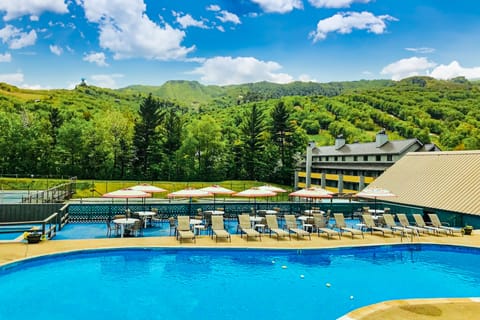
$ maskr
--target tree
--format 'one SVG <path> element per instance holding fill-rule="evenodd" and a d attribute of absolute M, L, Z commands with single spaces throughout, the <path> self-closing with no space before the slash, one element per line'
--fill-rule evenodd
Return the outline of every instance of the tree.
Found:
<path fill-rule="evenodd" d="M 153 98 L 151 93 L 141 104 L 139 111 L 139 118 L 135 124 L 134 129 L 134 135 L 133 139 L 136 152 L 135 167 L 138 173 L 144 178 L 150 177 L 150 166 L 153 162 L 153 155 L 157 141 L 158 143 L 158 135 L 156 129 L 161 122 L 162 116 L 160 108 L 160 104 L 158 100 Z"/>
<path fill-rule="evenodd" d="M 243 133 L 242 139 L 244 147 L 244 163 L 247 176 L 248 179 L 255 180 L 259 178 L 263 164 L 262 157 L 265 147 L 264 130 L 265 132 L 264 115 L 258 108 L 256 104 L 253 104 L 250 110 L 245 113 L 241 127 L 242 135 Z"/>

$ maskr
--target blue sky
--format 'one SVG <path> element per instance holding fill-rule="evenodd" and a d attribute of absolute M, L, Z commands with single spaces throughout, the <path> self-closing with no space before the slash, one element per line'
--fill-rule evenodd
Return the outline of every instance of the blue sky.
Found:
<path fill-rule="evenodd" d="M 480 3 L 472 0 L 449 1 L 445 0 L 217 0 L 0 0 L 0 81 L 27 88 L 73 88 L 83 77 L 89 84 L 112 88 L 117 88 L 135 84 L 160 85 L 169 80 L 196 80 L 203 84 L 223 85 L 265 81 L 284 83 L 295 81 L 310 81 L 323 82 L 368 79 L 400 79 L 414 75 L 428 75 L 441 79 L 464 76 L 470 79 L 480 78 Z"/>

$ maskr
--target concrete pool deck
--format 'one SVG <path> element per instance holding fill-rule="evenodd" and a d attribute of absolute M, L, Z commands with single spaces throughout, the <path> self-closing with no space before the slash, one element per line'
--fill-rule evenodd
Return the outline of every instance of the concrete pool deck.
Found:
<path fill-rule="evenodd" d="M 253 240 L 247 241 L 238 235 L 232 235 L 232 242 L 221 241 L 216 242 L 206 235 L 198 236 L 196 243 L 185 242 L 181 244 L 173 237 L 108 238 L 102 239 L 70 240 L 56 240 L 42 241 L 38 244 L 14 243 L 0 243 L 0 265 L 18 260 L 47 254 L 86 249 L 111 248 L 118 247 L 190 247 L 255 248 L 286 248 L 291 249 L 344 247 L 374 245 L 383 245 L 407 243 L 424 243 L 462 245 L 474 247 L 480 247 L 480 232 L 475 232 L 470 236 L 422 236 L 411 241 L 405 237 L 402 242 L 398 235 L 394 237 L 390 236 L 384 237 L 380 235 L 365 233 L 365 239 L 355 237 L 355 240 L 345 234 L 342 239 L 334 238 L 328 240 L 324 237 L 313 235 L 311 240 L 305 239 L 298 240 L 293 235 L 291 241 L 287 239 L 277 240 L 266 235 L 262 237 L 262 241 Z M 341 319 L 416 319 L 420 320 L 427 319 L 473 319 L 480 314 L 480 299 L 457 298 L 459 299 L 420 299 L 388 301 L 360 308 L 346 315 Z"/>

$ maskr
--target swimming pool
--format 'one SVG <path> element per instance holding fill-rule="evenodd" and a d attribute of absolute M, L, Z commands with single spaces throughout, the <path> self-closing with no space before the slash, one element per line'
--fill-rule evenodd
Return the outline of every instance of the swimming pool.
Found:
<path fill-rule="evenodd" d="M 23 318 L 29 314 L 40 319 L 208 319 L 215 318 L 244 319 L 250 317 L 269 319 L 315 318 L 322 319 L 334 319 L 356 308 L 385 300 L 430 297 L 471 297 L 480 295 L 480 249 L 462 247 L 418 244 L 314 250 L 213 249 L 145 248 L 83 251 L 37 258 L 0 267 L 0 319 Z"/>

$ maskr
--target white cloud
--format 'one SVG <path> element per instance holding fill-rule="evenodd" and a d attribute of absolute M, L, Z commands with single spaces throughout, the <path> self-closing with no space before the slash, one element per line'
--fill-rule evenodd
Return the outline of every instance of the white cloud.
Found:
<path fill-rule="evenodd" d="M 309 3 L 313 6 L 317 8 L 341 8 L 350 7 L 351 4 L 355 2 L 360 3 L 367 3 L 371 1 L 372 0 L 309 0 Z"/>
<path fill-rule="evenodd" d="M 386 28 L 386 21 L 397 21 L 397 19 L 389 15 L 384 15 L 376 16 L 369 12 L 364 11 L 360 13 L 354 12 L 338 13 L 328 18 L 319 21 L 316 30 L 311 32 L 310 35 L 314 42 L 326 39 L 328 33 L 333 32 L 337 32 L 341 34 L 346 34 L 351 33 L 353 29 L 366 30 L 371 33 L 380 34 L 384 33 Z"/>
<path fill-rule="evenodd" d="M 52 53 L 58 56 L 59 56 L 63 53 L 63 49 L 60 47 L 56 45 L 50 45 L 49 48 Z"/>
<path fill-rule="evenodd" d="M 468 68 L 462 67 L 457 61 L 453 61 L 448 65 L 438 65 L 430 74 L 432 77 L 440 79 L 449 79 L 454 78 L 459 76 L 463 76 L 468 79 L 480 79 L 480 67 L 476 67 Z"/>
<path fill-rule="evenodd" d="M 180 15 L 176 15 L 176 21 L 185 29 L 192 26 L 201 28 L 206 29 L 207 27 L 204 23 L 204 21 L 199 20 L 195 20 L 190 14 L 186 14 L 182 16 Z"/>
<path fill-rule="evenodd" d="M 162 27 L 150 20 L 146 14 L 146 6 L 142 0 L 84 0 L 83 3 L 86 17 L 89 22 L 98 23 L 100 32 L 99 41 L 102 48 L 107 49 L 114 52 L 114 59 L 124 59 L 136 57 L 141 57 L 149 59 L 166 60 L 184 59 L 187 54 L 195 49 L 193 47 L 187 48 L 180 45 L 186 35 L 183 31 L 173 28 L 167 24 Z"/>
<path fill-rule="evenodd" d="M 400 80 L 407 77 L 428 73 L 428 70 L 436 66 L 436 63 L 431 61 L 424 57 L 412 57 L 410 58 L 402 59 L 392 63 L 388 65 L 382 69 L 381 74 L 387 75 L 391 75 L 391 80 Z"/>
<path fill-rule="evenodd" d="M 18 72 L 16 73 L 4 74 L 0 74 L 0 82 L 4 82 L 13 85 L 18 86 L 22 84 L 24 80 L 24 76 L 23 73 Z"/>
<path fill-rule="evenodd" d="M 236 14 L 229 12 L 225 10 L 221 10 L 217 16 L 218 19 L 224 23 L 229 22 L 236 24 L 241 24 L 241 22 L 239 18 Z"/>
<path fill-rule="evenodd" d="M 7 52 L 8 53 L 2 54 L 0 54 L 0 62 L 11 62 L 11 54 Z"/>
<path fill-rule="evenodd" d="M 239 57 L 235 58 L 229 57 L 214 57 L 204 61 L 203 65 L 195 69 L 190 73 L 201 75 L 201 80 L 206 83 L 212 84 L 223 85 L 247 83 L 262 81 L 266 81 L 278 83 L 288 83 L 293 81 L 293 79 L 290 75 L 276 72 L 283 67 L 277 63 L 272 61 L 262 61 L 252 57 Z"/>
<path fill-rule="evenodd" d="M 405 48 L 405 50 L 417 53 L 424 54 L 432 53 L 436 50 L 434 48 L 424 47 L 420 47 L 418 48 Z"/>
<path fill-rule="evenodd" d="M 91 78 L 92 80 L 92 84 L 99 87 L 115 89 L 119 87 L 118 86 L 116 82 L 116 79 L 122 78 L 125 76 L 121 74 L 99 74 L 97 75 L 92 75 Z"/>
<path fill-rule="evenodd" d="M 299 81 L 304 82 L 317 82 L 317 80 L 313 78 L 311 78 L 311 76 L 307 74 L 301 74 L 298 79 Z"/>
<path fill-rule="evenodd" d="M 102 52 L 92 52 L 88 54 L 87 55 L 86 53 L 82 60 L 92 63 L 94 63 L 101 67 L 108 66 L 108 65 L 105 60 L 106 60 L 106 57 L 104 53 Z"/>
<path fill-rule="evenodd" d="M 18 49 L 35 44 L 37 37 L 35 30 L 31 30 L 31 31 L 27 33 L 11 25 L 7 25 L 2 29 L 0 29 L 0 38 L 2 42 L 8 44 L 9 49 Z"/>
<path fill-rule="evenodd" d="M 220 6 L 216 5 L 212 5 L 214 4 L 210 5 L 205 9 L 208 11 L 219 11 L 221 10 Z"/>
<path fill-rule="evenodd" d="M 253 2 L 258 4 L 265 12 L 274 13 L 285 13 L 293 11 L 295 9 L 303 9 L 303 4 L 302 0 L 250 0 Z"/>
<path fill-rule="evenodd" d="M 36 21 L 40 15 L 44 12 L 53 12 L 61 14 L 68 13 L 68 9 L 66 3 L 62 0 L 4 0 L 0 2 L 0 11 L 6 11 L 6 14 L 3 18 L 4 21 L 12 20 L 26 15 L 30 15 L 32 21 Z"/>

